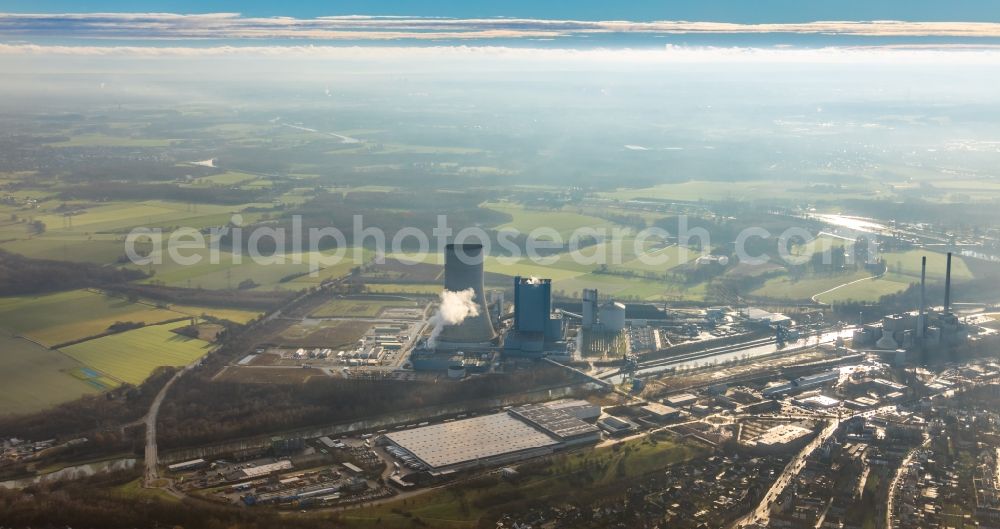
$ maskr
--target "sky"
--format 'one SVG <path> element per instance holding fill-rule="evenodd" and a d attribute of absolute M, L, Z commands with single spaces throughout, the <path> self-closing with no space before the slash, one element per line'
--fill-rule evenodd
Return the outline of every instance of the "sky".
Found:
<path fill-rule="evenodd" d="M 789 0 L 670 0 L 618 2 L 591 0 L 557 1 L 381 0 L 288 1 L 234 0 L 95 0 L 86 2 L 63 0 L 4 0 L 0 5 L 0 57 L 25 56 L 19 67 L 32 69 L 31 60 L 42 55 L 75 56 L 131 55 L 136 56 L 306 56 L 328 59 L 427 57 L 423 49 L 442 59 L 496 60 L 513 57 L 559 61 L 650 62 L 747 61 L 780 62 L 909 61 L 964 62 L 994 65 L 1000 56 L 1000 0 L 851 0 L 823 1 Z"/>
<path fill-rule="evenodd" d="M 665 0 L 641 0 L 626 2 L 599 0 L 544 1 L 534 0 L 481 1 L 473 0 L 341 0 L 283 2 L 256 0 L 196 0 L 174 1 L 140 0 L 4 0 L 0 11 L 29 13 L 110 12 L 161 12 L 184 13 L 236 12 L 249 16 L 275 16 L 308 17 L 358 14 L 379 15 L 438 16 L 465 18 L 498 16 L 586 20 L 690 20 L 749 23 L 780 22 L 803 22 L 819 20 L 845 20 L 974 21 L 1000 22 L 1000 3 L 993 0 Z"/>

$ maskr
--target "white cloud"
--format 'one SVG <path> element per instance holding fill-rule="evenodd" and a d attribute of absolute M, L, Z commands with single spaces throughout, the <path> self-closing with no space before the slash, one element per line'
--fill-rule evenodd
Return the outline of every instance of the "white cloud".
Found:
<path fill-rule="evenodd" d="M 636 22 L 632 21 L 594 21 L 497 18 L 464 19 L 396 16 L 336 16 L 305 19 L 286 17 L 244 17 L 237 13 L 185 14 L 161 13 L 102 13 L 20 14 L 0 13 L 0 35 L 24 37 L 57 35 L 82 38 L 209 39 L 288 38 L 334 40 L 443 40 L 514 38 L 547 38 L 578 35 L 628 33 L 663 34 L 823 34 L 869 36 L 1000 37 L 1000 23 L 982 22 L 830 21 L 777 24 L 742 24 L 711 22 L 667 21 Z"/>
<path fill-rule="evenodd" d="M 0 44 L 0 56 L 67 56 L 164 58 L 175 57 L 228 57 L 337 60 L 351 62 L 440 60 L 557 62 L 565 64 L 639 64 L 729 63 L 882 64 L 922 64 L 926 63 L 988 65 L 1000 65 L 1000 46 L 889 47 L 768 48 L 667 46 L 657 49 L 598 48 L 590 49 L 529 48 L 496 46 L 319 46 L 307 45 L 285 46 L 219 46 L 197 47 L 111 46 L 73 46 L 26 44 Z"/>

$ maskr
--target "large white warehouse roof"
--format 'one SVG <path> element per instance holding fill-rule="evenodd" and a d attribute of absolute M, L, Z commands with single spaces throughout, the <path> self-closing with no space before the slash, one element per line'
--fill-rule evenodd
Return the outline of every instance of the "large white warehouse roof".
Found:
<path fill-rule="evenodd" d="M 496 457 L 528 450 L 549 447 L 559 444 L 557 440 L 506 413 L 500 413 L 388 433 L 384 436 L 429 466 L 438 469 L 478 460 L 483 462 Z"/>

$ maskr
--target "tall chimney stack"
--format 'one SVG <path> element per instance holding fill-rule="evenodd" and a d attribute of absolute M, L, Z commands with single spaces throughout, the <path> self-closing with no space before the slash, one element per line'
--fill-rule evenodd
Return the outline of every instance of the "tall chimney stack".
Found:
<path fill-rule="evenodd" d="M 951 281 L 952 253 L 948 251 L 947 256 L 945 286 L 944 309 L 944 313 L 950 313 Z"/>
<path fill-rule="evenodd" d="M 922 256 L 921 278 L 920 285 L 920 298 L 919 313 L 917 323 L 917 338 L 923 338 L 924 336 L 926 324 L 925 322 L 926 318 L 925 313 L 925 290 L 926 272 L 927 260 L 926 256 Z"/>

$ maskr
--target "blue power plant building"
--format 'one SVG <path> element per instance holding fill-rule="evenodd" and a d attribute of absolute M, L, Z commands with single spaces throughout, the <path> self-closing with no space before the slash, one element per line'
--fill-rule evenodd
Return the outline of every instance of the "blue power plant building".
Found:
<path fill-rule="evenodd" d="M 505 336 L 504 347 L 504 354 L 519 356 L 541 356 L 545 351 L 555 348 L 564 336 L 563 319 L 552 314 L 551 279 L 526 278 L 518 276 L 514 278 L 514 309 L 513 326 Z"/>

